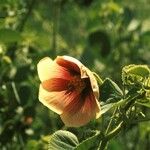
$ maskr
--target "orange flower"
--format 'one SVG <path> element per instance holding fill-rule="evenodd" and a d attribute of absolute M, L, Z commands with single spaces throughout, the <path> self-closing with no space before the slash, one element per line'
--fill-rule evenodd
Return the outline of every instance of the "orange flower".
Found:
<path fill-rule="evenodd" d="M 41 81 L 39 92 L 39 100 L 46 106 L 53 111 L 60 115 L 62 120 L 65 124 L 67 126 L 74 127 L 78 127 L 86 124 L 92 119 L 100 117 L 100 106 L 98 101 L 99 95 L 99 90 L 97 82 L 92 72 L 87 68 L 79 61 L 76 59 L 69 56 L 58 56 L 54 61 L 47 57 L 41 60 L 38 64 L 38 74 Z"/>

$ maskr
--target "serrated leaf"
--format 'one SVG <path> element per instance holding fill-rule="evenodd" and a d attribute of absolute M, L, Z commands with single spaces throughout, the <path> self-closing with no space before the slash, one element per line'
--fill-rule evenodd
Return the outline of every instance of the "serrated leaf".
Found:
<path fill-rule="evenodd" d="M 72 133 L 68 131 L 58 130 L 60 131 L 58 131 L 51 135 L 49 143 L 49 148 L 47 149 L 52 150 L 74 150 L 75 148 L 79 143 L 79 142 L 76 136 Z"/>
<path fill-rule="evenodd" d="M 76 150 L 88 150 L 94 148 L 92 147 L 96 147 L 95 146 L 97 140 L 97 138 L 99 142 L 102 137 L 100 133 L 101 132 L 97 132 L 95 135 L 87 139 L 82 141 L 75 149 Z"/>
<path fill-rule="evenodd" d="M 150 76 L 150 70 L 148 66 L 146 65 L 136 65 L 132 64 L 134 65 L 125 66 L 122 70 L 122 79 L 123 83 L 128 85 L 132 84 L 141 83 L 147 78 Z"/>
<path fill-rule="evenodd" d="M 101 100 L 105 102 L 109 100 L 111 101 L 112 100 L 117 101 L 122 95 L 123 94 L 121 90 L 115 82 L 108 78 L 106 78 L 103 83 L 100 87 Z"/>
<path fill-rule="evenodd" d="M 124 71 L 127 73 L 138 75 L 144 77 L 148 77 L 150 74 L 150 70 L 148 66 L 146 65 L 131 65 L 124 67 L 123 70 Z"/>
<path fill-rule="evenodd" d="M 20 41 L 22 38 L 21 34 L 18 32 L 14 30 L 3 28 L 4 29 L 0 29 L 0 43 L 7 43 Z"/>

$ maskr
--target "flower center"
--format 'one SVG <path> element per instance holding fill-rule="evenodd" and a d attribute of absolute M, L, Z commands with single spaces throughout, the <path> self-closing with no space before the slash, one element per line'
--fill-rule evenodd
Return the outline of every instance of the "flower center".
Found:
<path fill-rule="evenodd" d="M 69 90 L 75 90 L 79 92 L 80 92 L 86 87 L 86 83 L 85 83 L 84 79 L 81 79 L 80 76 L 74 76 L 72 80 L 71 79 L 68 85 Z"/>

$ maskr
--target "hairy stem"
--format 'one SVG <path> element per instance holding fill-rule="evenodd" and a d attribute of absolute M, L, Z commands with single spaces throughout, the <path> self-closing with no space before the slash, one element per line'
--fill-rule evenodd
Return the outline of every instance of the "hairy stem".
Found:
<path fill-rule="evenodd" d="M 129 101 L 125 106 L 123 109 L 126 111 L 130 108 L 131 105 L 135 103 L 136 100 L 145 94 L 145 91 L 144 93 L 142 89 L 141 92 L 138 93 L 133 97 L 128 100 Z"/>
<path fill-rule="evenodd" d="M 108 141 L 117 135 L 118 135 L 118 134 L 121 130 L 123 126 L 123 122 L 124 121 L 120 122 L 118 126 L 110 132 L 103 138 L 105 139 L 101 141 L 103 142 L 101 142 L 99 150 L 104 150 L 106 148 Z"/>
<path fill-rule="evenodd" d="M 121 130 L 125 123 L 124 121 L 123 123 L 123 120 L 120 122 L 118 126 L 108 133 L 109 130 L 113 120 L 113 118 L 116 112 L 117 108 L 116 108 L 113 113 L 112 117 L 109 123 L 105 132 L 104 138 L 103 139 L 100 144 L 100 148 L 98 149 L 103 150 L 106 148 L 106 147 L 109 140 L 110 140 L 117 135 L 118 135 L 118 134 Z M 138 98 L 143 94 L 139 93 L 137 94 L 133 97 L 128 100 L 129 102 L 128 101 L 124 107 L 121 108 L 125 111 L 122 112 L 126 113 L 127 110 L 133 105 L 137 98 Z M 122 115 L 121 115 L 118 120 L 120 120 L 122 117 Z"/>
<path fill-rule="evenodd" d="M 116 107 L 110 120 L 106 130 L 105 133 L 106 134 L 107 134 L 111 126 L 112 122 L 117 110 L 117 107 Z"/>

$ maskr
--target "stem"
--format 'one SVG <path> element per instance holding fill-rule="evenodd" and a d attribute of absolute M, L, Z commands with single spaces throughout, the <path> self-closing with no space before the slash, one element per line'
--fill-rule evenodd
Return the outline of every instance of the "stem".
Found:
<path fill-rule="evenodd" d="M 19 104 L 20 104 L 20 98 L 16 88 L 16 86 L 14 82 L 11 83 L 14 94 L 16 99 Z"/>
<path fill-rule="evenodd" d="M 107 134 L 111 126 L 112 122 L 117 110 L 117 107 L 116 107 L 110 120 L 106 130 L 105 133 L 105 135 Z M 102 149 L 106 147 L 108 141 L 106 140 L 102 141 L 100 144 L 100 148 L 102 148 Z M 106 138 L 107 137 L 105 137 L 105 138 Z"/>
<path fill-rule="evenodd" d="M 18 138 L 20 145 L 21 148 L 24 148 L 25 146 L 25 142 L 24 144 L 23 138 L 21 134 L 18 134 Z"/>
<path fill-rule="evenodd" d="M 134 104 L 134 103 L 138 97 L 139 99 L 140 95 L 141 97 L 143 93 L 141 90 L 141 93 L 136 94 L 135 96 L 130 99 L 129 97 L 129 102 L 127 103 L 123 109 L 126 111 L 129 109 L 132 104 Z"/>
<path fill-rule="evenodd" d="M 117 127 L 110 132 L 108 134 L 108 131 L 112 123 L 113 116 L 114 116 L 116 112 L 116 108 L 113 113 L 113 115 L 109 123 L 105 133 L 106 134 L 104 138 L 100 144 L 100 148 L 98 149 L 103 150 L 106 148 L 108 141 L 114 137 L 120 132 L 122 127 L 123 127 L 123 121 L 121 122 L 120 123 Z M 131 98 L 128 103 L 127 103 L 123 109 L 125 110 L 125 113 L 135 101 L 140 95 L 141 97 L 141 95 L 139 92 L 138 94 Z"/>
<path fill-rule="evenodd" d="M 109 140 L 116 136 L 121 130 L 121 128 L 122 128 L 124 124 L 123 122 L 124 121 L 120 122 L 120 124 L 108 134 L 106 135 L 106 139 Z"/>
<path fill-rule="evenodd" d="M 102 140 L 101 144 L 99 149 L 102 150 L 104 150 L 106 148 L 108 141 L 117 135 L 121 130 L 123 126 L 123 120 L 118 126 L 109 133 L 104 137 L 104 140 Z"/>
<path fill-rule="evenodd" d="M 107 142 L 107 140 L 103 140 L 100 145 L 100 146 L 99 150 L 104 150 L 106 148 L 108 140 Z"/>
<path fill-rule="evenodd" d="M 136 99 L 140 98 L 144 94 L 142 90 L 140 91 L 138 92 L 140 93 L 135 93 L 137 94 L 132 97 L 130 97 L 124 100 L 126 103 L 124 107 L 122 107 L 123 111 L 123 114 L 119 115 L 118 122 L 121 118 L 122 120 L 119 124 L 118 126 L 108 133 L 109 129 L 111 126 L 113 118 L 116 112 L 117 108 L 114 111 L 111 119 L 108 125 L 103 139 L 100 144 L 99 149 L 100 150 L 104 150 L 106 148 L 108 141 L 115 137 L 119 133 L 126 123 L 126 118 L 125 121 L 123 117 L 122 119 L 122 115 L 125 115 L 126 113 L 133 104 L 135 103 Z M 145 118 L 142 120 L 141 121 L 147 121 L 147 119 L 149 120 L 150 118 L 145 119 Z M 138 123 L 140 120 L 137 120 Z"/>
<path fill-rule="evenodd" d="M 105 132 L 105 134 L 107 134 L 112 123 L 114 117 L 117 110 L 117 107 L 116 107 L 111 118 L 109 123 Z"/>

